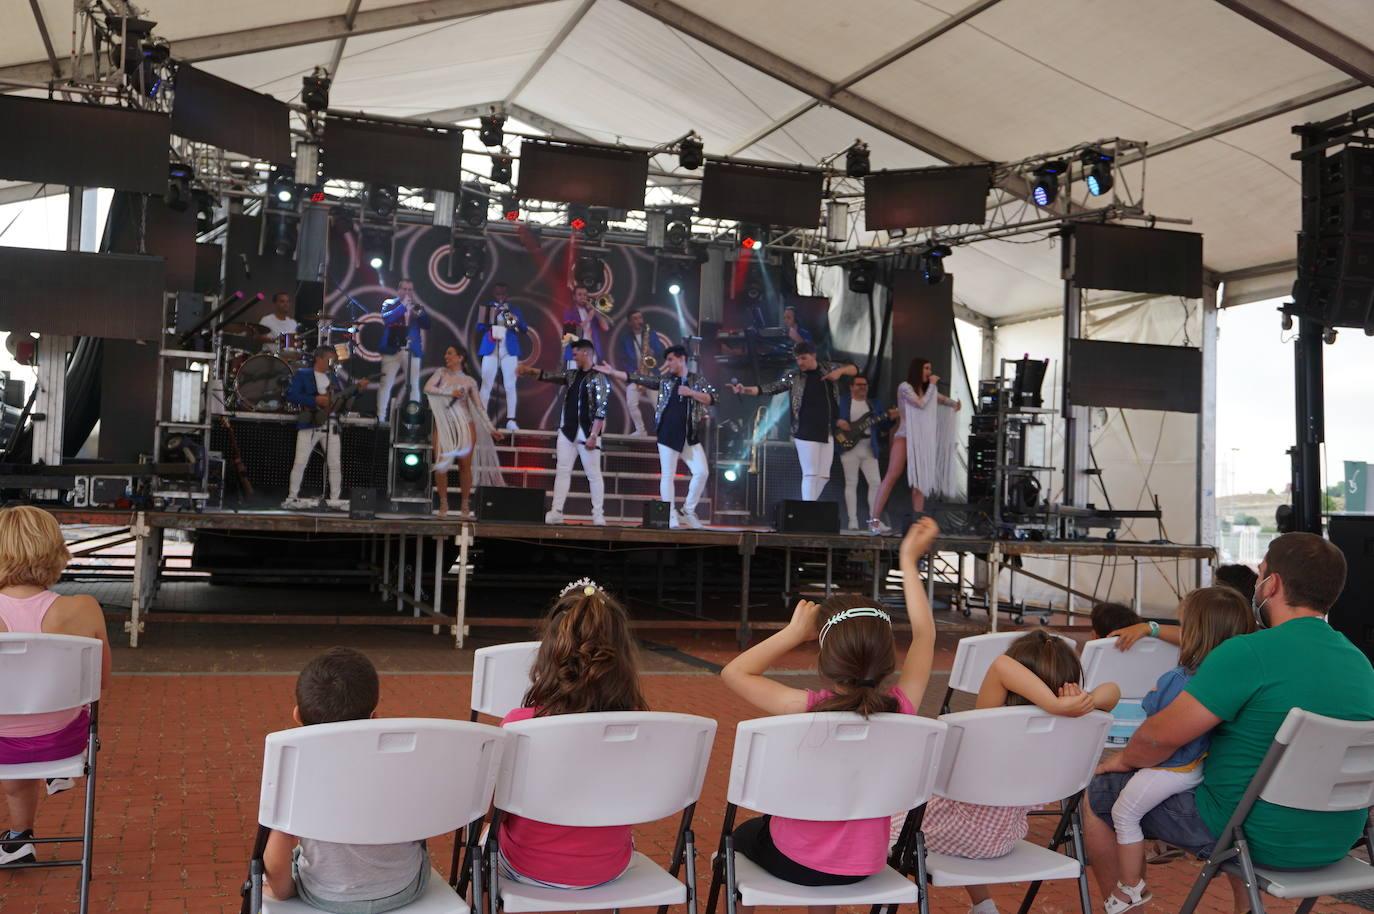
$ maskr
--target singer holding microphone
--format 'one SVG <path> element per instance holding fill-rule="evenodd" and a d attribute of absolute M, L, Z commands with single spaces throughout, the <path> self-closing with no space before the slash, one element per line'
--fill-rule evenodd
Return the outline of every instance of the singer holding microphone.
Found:
<path fill-rule="evenodd" d="M 396 296 L 383 302 L 382 310 L 384 337 L 380 348 L 382 377 L 378 395 L 378 422 L 386 423 L 391 402 L 393 386 L 398 375 L 404 370 L 410 399 L 419 401 L 420 397 L 420 368 L 427 332 L 430 327 L 430 317 L 415 295 L 414 283 L 403 277 L 398 284 Z"/>
<path fill-rule="evenodd" d="M 881 519 L 885 505 L 904 465 L 911 493 L 912 509 L 918 513 L 924 511 L 926 494 L 937 486 L 937 408 L 941 406 L 959 410 L 963 404 L 939 393 L 937 387 L 940 378 L 932 373 L 932 365 L 928 359 L 917 357 L 909 362 L 908 379 L 899 386 L 898 395 L 901 423 L 892 438 L 887 472 L 874 503 L 868 524 L 870 532 L 877 534 L 891 533 L 891 529 Z"/>
<path fill-rule="evenodd" d="M 592 342 L 584 338 L 571 343 L 575 367 L 554 371 L 537 369 L 531 366 L 521 366 L 518 370 L 519 376 L 564 386 L 556 453 L 556 474 L 551 509 L 546 513 L 545 522 L 551 524 L 563 523 L 563 510 L 570 488 L 572 467 L 575 460 L 579 461 L 587 478 L 594 525 L 604 526 L 604 488 L 600 460 L 600 437 L 604 429 L 610 396 L 610 385 L 605 376 L 595 371 L 596 349 Z"/>

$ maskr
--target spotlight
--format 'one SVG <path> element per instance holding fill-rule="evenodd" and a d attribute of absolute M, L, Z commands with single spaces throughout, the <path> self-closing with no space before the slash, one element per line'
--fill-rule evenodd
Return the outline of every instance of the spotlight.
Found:
<path fill-rule="evenodd" d="M 592 243 L 599 243 L 608 228 L 608 214 L 606 209 L 597 207 L 588 209 L 586 223 L 582 231 L 585 238 Z"/>
<path fill-rule="evenodd" d="M 463 182 L 459 208 L 459 219 L 462 225 L 472 229 L 480 229 L 487 223 L 488 207 L 490 196 L 488 187 L 480 182 Z"/>
<path fill-rule="evenodd" d="M 505 220 L 510 221 L 518 221 L 520 217 L 520 206 L 518 197 L 514 194 L 502 194 L 500 198 L 502 213 Z"/>
<path fill-rule="evenodd" d="M 203 234 L 211 230 L 214 224 L 214 200 L 208 191 L 198 189 L 191 192 L 196 205 L 197 217 L 197 234 Z"/>
<path fill-rule="evenodd" d="M 319 112 L 328 108 L 331 82 L 328 72 L 324 67 L 316 67 L 313 73 L 302 78 L 301 102 L 310 112 Z"/>
<path fill-rule="evenodd" d="M 491 156 L 490 176 L 492 181 L 499 184 L 511 184 L 513 172 L 512 165 L 512 157 L 507 154 L 501 154 Z"/>
<path fill-rule="evenodd" d="M 425 404 L 418 400 L 406 400 L 400 407 L 397 417 L 397 441 L 408 443 L 422 442 L 428 425 L 425 420 Z M 401 456 L 402 465 L 409 468 L 414 468 L 423 464 L 423 456 L 416 451 L 408 449 Z"/>
<path fill-rule="evenodd" d="M 679 295 L 683 289 L 678 281 L 671 281 L 668 286 L 668 292 L 672 295 Z"/>
<path fill-rule="evenodd" d="M 689 170 L 699 169 L 703 163 L 703 143 L 700 137 L 693 131 L 682 138 L 678 146 L 679 167 Z"/>
<path fill-rule="evenodd" d="M 681 259 L 673 258 L 661 258 L 656 263 L 656 268 L 658 285 L 670 296 L 676 296 L 681 295 L 687 285 L 688 275 L 688 264 Z"/>
<path fill-rule="evenodd" d="M 404 454 L 402 461 L 403 465 L 407 467 L 414 467 L 419 466 L 422 461 L 419 452 L 410 451 Z"/>
<path fill-rule="evenodd" d="M 747 249 L 754 249 L 761 252 L 766 241 L 767 230 L 763 225 L 740 223 L 737 227 L 737 237 L 741 246 Z"/>
<path fill-rule="evenodd" d="M 667 223 L 664 235 L 665 247 L 681 250 L 685 250 L 691 238 L 691 222 L 684 218 Z"/>
<path fill-rule="evenodd" d="M 362 258 L 368 265 L 379 272 L 386 268 L 391 261 L 393 241 L 393 234 L 389 226 L 364 224 L 362 228 L 360 242 Z"/>
<path fill-rule="evenodd" d="M 280 167 L 275 167 L 269 179 L 267 191 L 269 201 L 274 207 L 284 209 L 293 209 L 300 193 L 293 176 Z"/>
<path fill-rule="evenodd" d="M 856 139 L 855 143 L 846 151 L 846 176 L 854 178 L 862 178 L 870 173 L 870 153 L 868 145 Z"/>
<path fill-rule="evenodd" d="M 507 119 L 504 114 L 494 112 L 480 118 L 479 138 L 482 143 L 489 147 L 498 147 L 502 145 L 504 137 L 503 126 Z"/>
<path fill-rule="evenodd" d="M 461 276 L 471 280 L 479 279 L 485 272 L 486 264 L 486 245 L 484 240 L 471 238 L 465 239 L 455 238 L 450 251 L 450 279 L 455 279 Z"/>
<path fill-rule="evenodd" d="M 273 212 L 265 214 L 268 221 L 266 235 L 271 245 L 271 250 L 278 256 L 289 256 L 295 251 L 298 237 L 297 218 L 286 214 Z"/>
<path fill-rule="evenodd" d="M 603 261 L 599 258 L 589 255 L 578 256 L 574 269 L 574 280 L 580 286 L 590 291 L 596 290 L 602 286 L 605 278 Z"/>
<path fill-rule="evenodd" d="M 167 191 L 164 198 L 167 206 L 174 211 L 183 212 L 187 210 L 192 198 L 191 183 L 194 176 L 193 169 L 187 164 L 172 162 L 169 166 Z"/>
<path fill-rule="evenodd" d="M 876 264 L 868 260 L 860 260 L 850 267 L 848 279 L 848 287 L 850 291 L 861 294 L 871 294 L 874 289 L 876 277 Z"/>
<path fill-rule="evenodd" d="M 1054 160 L 1043 164 L 1036 168 L 1032 173 L 1035 179 L 1033 183 L 1032 198 L 1036 205 L 1043 207 L 1047 207 L 1053 204 L 1057 197 L 1059 189 L 1059 177 L 1067 171 L 1067 163 L 1063 160 Z"/>
<path fill-rule="evenodd" d="M 568 225 L 576 231 L 582 231 L 588 226 L 588 218 L 589 212 L 587 206 L 580 204 L 570 204 L 567 211 L 568 217 Z"/>
<path fill-rule="evenodd" d="M 1082 151 L 1081 162 L 1086 169 L 1085 182 L 1090 194 L 1096 196 L 1106 193 L 1112 189 L 1114 182 L 1112 171 L 1114 158 L 1111 154 L 1105 153 L 1099 148 L 1094 147 Z"/>
<path fill-rule="evenodd" d="M 738 470 L 732 467 L 724 470 L 723 475 L 724 480 L 731 483 L 736 482 L 739 478 Z"/>
<path fill-rule="evenodd" d="M 389 220 L 395 215 L 399 202 L 399 195 L 396 187 L 389 185 L 368 185 L 365 203 L 365 215 L 370 215 L 381 220 Z"/>
<path fill-rule="evenodd" d="M 945 278 L 944 258 L 952 254 L 952 249 L 946 245 L 934 244 L 921 253 L 919 260 L 920 271 L 926 283 L 932 285 L 938 284 Z"/>

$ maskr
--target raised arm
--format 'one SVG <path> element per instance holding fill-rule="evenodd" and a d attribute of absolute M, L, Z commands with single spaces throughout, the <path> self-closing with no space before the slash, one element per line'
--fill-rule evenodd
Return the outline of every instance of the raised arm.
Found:
<path fill-rule="evenodd" d="M 722 669 L 721 676 L 726 687 L 753 706 L 769 714 L 801 713 L 807 710 L 807 692 L 767 678 L 763 675 L 790 651 L 817 637 L 816 614 L 819 608 L 818 604 L 801 599 L 794 609 L 793 615 L 787 626 L 739 655 Z"/>
<path fill-rule="evenodd" d="M 1057 715 L 1077 717 L 1095 710 L 1109 710 L 1116 706 L 1120 696 L 1119 689 L 1115 684 L 1106 684 L 1086 693 L 1076 684 L 1067 684 L 1057 696 L 1043 681 L 1024 665 L 1004 654 L 996 658 L 986 674 L 974 706 L 979 709 L 1004 706 L 1009 693 L 1015 693 L 1043 710 Z"/>
<path fill-rule="evenodd" d="M 924 517 L 909 527 L 899 548 L 899 566 L 902 572 L 903 590 L 908 618 L 912 631 L 912 640 L 899 675 L 898 685 L 914 705 L 919 705 L 927 687 L 933 663 L 935 639 L 935 629 L 932 611 L 919 575 L 917 564 L 921 556 L 929 550 L 939 533 L 939 527 L 931 517 Z"/>
<path fill-rule="evenodd" d="M 1116 648 L 1124 652 L 1142 638 L 1147 637 L 1154 637 L 1173 645 L 1179 646 L 1181 638 L 1181 628 L 1177 625 L 1161 625 L 1157 623 L 1141 622 L 1110 632 L 1108 637 L 1117 637 Z"/>
<path fill-rule="evenodd" d="M 595 366 L 595 370 L 609 377 L 612 377 L 623 382 L 628 380 L 629 376 L 628 372 L 614 368 L 607 362 L 603 362 Z"/>

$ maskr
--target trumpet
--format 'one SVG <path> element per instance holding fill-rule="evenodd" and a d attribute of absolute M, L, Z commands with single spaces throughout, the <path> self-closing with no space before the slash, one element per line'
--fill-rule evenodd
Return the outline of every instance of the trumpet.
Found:
<path fill-rule="evenodd" d="M 497 317 L 506 328 L 513 330 L 518 329 L 519 319 L 508 307 L 503 307 L 499 309 Z"/>
<path fill-rule="evenodd" d="M 594 303 L 594 307 L 600 312 L 605 315 L 609 315 L 612 311 L 614 307 L 614 299 L 609 295 L 602 295 L 597 298 Z"/>

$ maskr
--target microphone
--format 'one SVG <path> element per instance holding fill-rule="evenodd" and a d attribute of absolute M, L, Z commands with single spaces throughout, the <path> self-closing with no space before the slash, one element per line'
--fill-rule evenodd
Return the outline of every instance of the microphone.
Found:
<path fill-rule="evenodd" d="M 251 278 L 251 271 L 246 253 L 240 252 L 239 256 L 244 274 L 246 278 Z"/>

